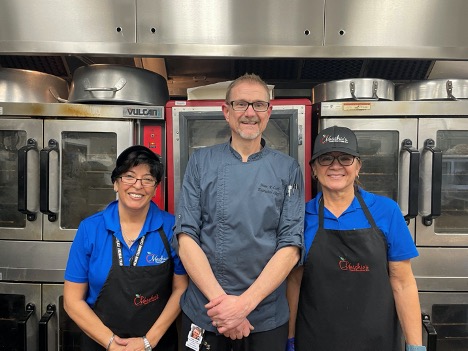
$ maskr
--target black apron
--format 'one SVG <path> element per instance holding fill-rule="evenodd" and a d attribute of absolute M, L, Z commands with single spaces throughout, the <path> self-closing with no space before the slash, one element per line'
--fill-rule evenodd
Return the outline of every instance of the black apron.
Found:
<path fill-rule="evenodd" d="M 387 247 L 386 238 L 376 225 L 358 190 L 355 194 L 371 227 L 367 229 L 347 230 L 328 230 L 323 229 L 324 217 L 323 199 L 320 200 L 318 229 L 304 266 L 304 273 L 301 286 L 296 325 L 295 343 L 296 351 L 336 351 L 340 350 L 353 351 L 400 351 L 402 344 L 401 333 L 388 274 Z"/>
<path fill-rule="evenodd" d="M 114 238 L 112 265 L 107 278 L 93 308 L 96 314 L 106 326 L 110 328 L 114 334 L 124 338 L 145 336 L 162 312 L 172 292 L 172 282 L 174 266 L 168 241 L 164 231 L 160 228 L 159 233 L 168 254 L 168 260 L 157 266 L 136 266 L 141 253 L 145 237 L 140 238 L 137 252 L 129 266 L 123 266 L 121 244 L 118 239 Z M 177 330 L 174 322 L 154 349 L 160 351 L 177 351 Z M 101 351 L 106 350 L 83 333 L 81 344 L 81 350 Z"/>

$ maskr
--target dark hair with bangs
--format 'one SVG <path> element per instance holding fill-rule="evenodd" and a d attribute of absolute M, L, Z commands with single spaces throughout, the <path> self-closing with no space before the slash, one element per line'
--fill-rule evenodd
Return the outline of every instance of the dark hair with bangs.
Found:
<path fill-rule="evenodd" d="M 116 166 L 111 175 L 112 184 L 116 181 L 116 179 L 126 172 L 132 168 L 142 164 L 148 165 L 150 173 L 155 179 L 158 185 L 160 183 L 162 178 L 164 174 L 164 166 L 160 160 L 160 157 L 153 152 L 148 148 L 141 145 L 136 145 L 128 148 L 121 153 L 117 159 Z"/>

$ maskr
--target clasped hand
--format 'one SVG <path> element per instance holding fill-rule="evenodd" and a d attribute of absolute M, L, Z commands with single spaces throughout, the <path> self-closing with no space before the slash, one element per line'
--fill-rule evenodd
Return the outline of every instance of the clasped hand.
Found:
<path fill-rule="evenodd" d="M 248 307 L 241 296 L 227 295 L 221 295 L 204 306 L 207 308 L 207 315 L 211 318 L 213 326 L 217 328 L 218 332 L 223 335 L 232 339 L 240 339 L 244 337 L 247 337 L 254 328 L 246 318 L 249 312 Z"/>
<path fill-rule="evenodd" d="M 126 338 L 121 338 L 117 336 L 115 336 L 113 343 L 109 346 L 109 351 L 115 351 L 119 350 L 124 351 L 144 351 L 144 343 L 142 338 L 140 337 Z"/>

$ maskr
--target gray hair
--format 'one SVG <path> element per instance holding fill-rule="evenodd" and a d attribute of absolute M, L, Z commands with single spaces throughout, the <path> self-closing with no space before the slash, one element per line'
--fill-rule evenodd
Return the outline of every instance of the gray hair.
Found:
<path fill-rule="evenodd" d="M 233 88 L 239 84 L 243 82 L 257 83 L 258 84 L 264 87 L 268 97 L 268 103 L 270 100 L 269 95 L 269 89 L 267 85 L 258 75 L 246 73 L 235 80 L 231 82 L 227 89 L 226 96 L 226 102 L 230 103 L 230 95 Z"/>

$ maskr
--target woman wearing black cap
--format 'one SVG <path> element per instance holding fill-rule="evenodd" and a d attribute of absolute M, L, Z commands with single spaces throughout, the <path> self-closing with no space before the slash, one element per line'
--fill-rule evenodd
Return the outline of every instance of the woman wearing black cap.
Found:
<path fill-rule="evenodd" d="M 305 255 L 303 265 L 295 269 L 288 279 L 288 296 L 291 314 L 288 350 L 305 351 L 311 350 L 318 351 L 393 351 L 402 350 L 401 325 L 407 345 L 406 350 L 425 350 L 422 341 L 421 315 L 417 288 L 410 262 L 418 253 L 399 207 L 393 200 L 367 192 L 357 185 L 361 163 L 356 136 L 349 128 L 335 126 L 324 130 L 316 138 L 311 163 L 313 176 L 320 184 L 321 190 L 316 197 L 306 204 L 305 223 Z"/>
<path fill-rule="evenodd" d="M 124 150 L 117 159 L 116 165 L 111 177 L 118 200 L 109 204 L 106 209 L 82 221 L 72 245 L 65 274 L 64 297 L 64 309 L 83 331 L 85 335 L 82 339 L 81 350 L 142 350 L 177 351 L 177 337 L 174 321 L 180 312 L 179 303 L 180 296 L 186 288 L 188 280 L 186 273 L 179 259 L 169 245 L 173 232 L 174 216 L 160 209 L 151 201 L 162 178 L 164 169 L 159 157 L 146 147 L 138 145 Z"/>

